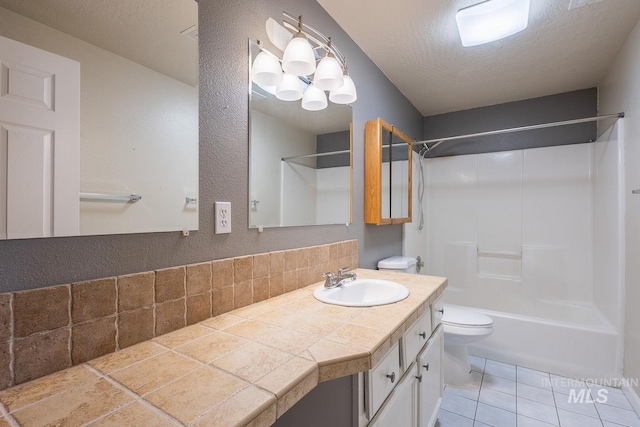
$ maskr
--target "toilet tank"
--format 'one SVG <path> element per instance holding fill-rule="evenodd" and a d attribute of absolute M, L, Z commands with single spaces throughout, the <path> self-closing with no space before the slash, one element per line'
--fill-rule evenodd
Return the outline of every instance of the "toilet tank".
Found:
<path fill-rule="evenodd" d="M 383 259 L 378 262 L 378 270 L 386 270 L 397 271 L 407 273 L 416 273 L 416 264 L 417 260 L 414 258 L 402 256 L 394 256 L 387 258 Z"/>

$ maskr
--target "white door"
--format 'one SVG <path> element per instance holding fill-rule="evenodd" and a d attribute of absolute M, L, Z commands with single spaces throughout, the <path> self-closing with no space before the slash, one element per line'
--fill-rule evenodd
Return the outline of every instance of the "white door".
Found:
<path fill-rule="evenodd" d="M 414 363 L 409 369 L 401 381 L 400 381 L 369 426 L 370 427 L 418 427 L 417 420 L 418 385 L 416 366 Z"/>
<path fill-rule="evenodd" d="M 80 63 L 0 36 L 0 237 L 9 239 L 77 235 L 79 231 L 79 219 Z"/>

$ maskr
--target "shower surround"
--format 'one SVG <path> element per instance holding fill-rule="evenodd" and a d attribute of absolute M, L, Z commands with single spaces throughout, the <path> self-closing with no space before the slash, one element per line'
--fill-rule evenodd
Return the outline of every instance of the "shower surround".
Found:
<path fill-rule="evenodd" d="M 425 227 L 419 231 L 415 222 L 405 226 L 405 256 L 422 256 L 425 260 L 424 274 L 449 277 L 449 287 L 445 293 L 446 303 L 473 307 L 493 318 L 495 331 L 492 336 L 469 347 L 471 352 L 481 356 L 574 377 L 620 378 L 622 374 L 623 272 L 623 147 L 620 126 L 616 124 L 594 143 L 437 158 L 423 160 L 425 183 L 424 209 Z M 417 167 L 413 182 L 419 182 Z"/>

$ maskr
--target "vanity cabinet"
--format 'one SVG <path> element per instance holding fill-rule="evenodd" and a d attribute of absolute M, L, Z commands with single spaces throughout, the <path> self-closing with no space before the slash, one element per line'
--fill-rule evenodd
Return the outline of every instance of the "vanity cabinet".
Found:
<path fill-rule="evenodd" d="M 442 401 L 444 384 L 443 375 L 443 331 L 439 317 L 432 315 L 438 307 L 434 304 L 419 317 L 405 332 L 399 341 L 375 367 L 361 375 L 360 388 L 361 402 L 359 426 L 392 427 L 431 427 L 435 425 L 439 408 Z"/>
<path fill-rule="evenodd" d="M 365 223 L 378 225 L 406 223 L 411 222 L 412 202 L 411 196 L 412 192 L 412 139 L 395 127 L 379 118 L 365 123 Z"/>

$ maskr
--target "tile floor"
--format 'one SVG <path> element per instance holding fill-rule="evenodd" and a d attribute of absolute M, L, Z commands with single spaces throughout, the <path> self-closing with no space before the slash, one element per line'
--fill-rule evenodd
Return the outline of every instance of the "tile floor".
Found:
<path fill-rule="evenodd" d="M 481 358 L 471 356 L 473 385 L 465 387 L 446 386 L 443 401 L 438 417 L 437 427 L 482 427 L 490 426 L 501 427 L 547 427 L 551 426 L 572 427 L 617 427 L 621 426 L 640 427 L 640 419 L 620 389 L 597 386 L 543 372 Z"/>

